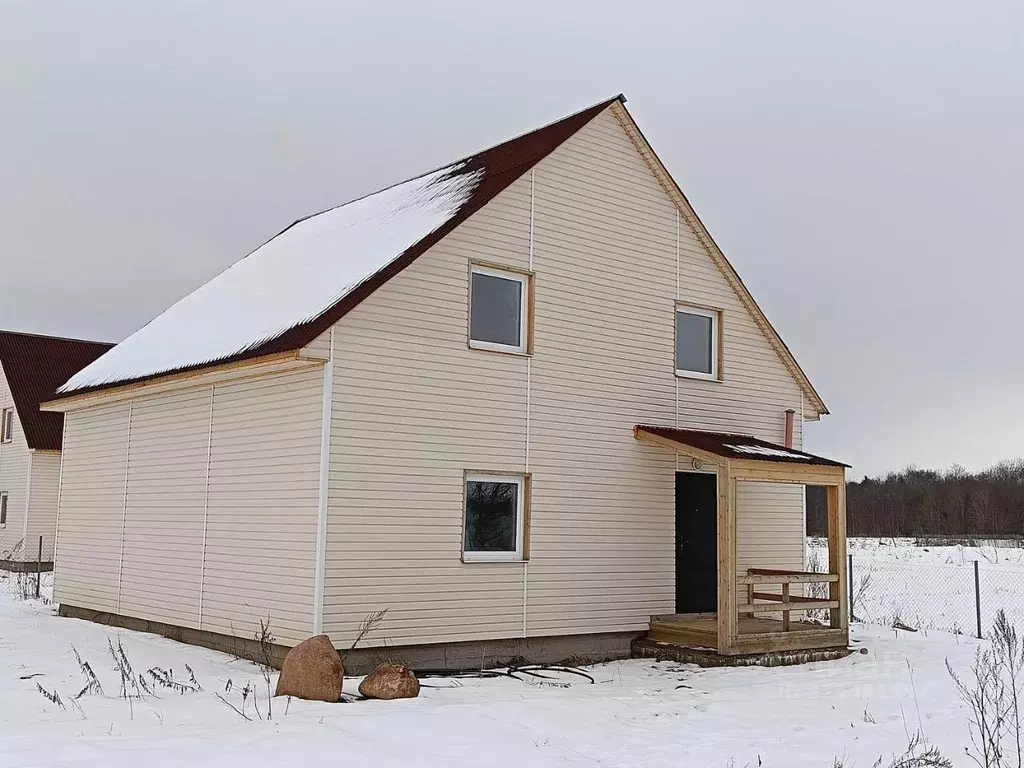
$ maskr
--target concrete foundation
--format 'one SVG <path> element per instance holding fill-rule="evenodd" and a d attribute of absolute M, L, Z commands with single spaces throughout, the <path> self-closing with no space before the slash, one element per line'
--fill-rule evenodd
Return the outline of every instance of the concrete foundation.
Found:
<path fill-rule="evenodd" d="M 263 653 L 258 642 L 253 639 L 246 639 L 207 631 L 199 630 L 112 613 L 97 611 L 61 603 L 58 610 L 60 616 L 91 621 L 101 624 L 160 635 L 175 641 L 219 651 L 240 658 L 253 660 L 262 658 Z M 290 647 L 274 644 L 269 647 L 270 663 L 279 670 Z"/>
<path fill-rule="evenodd" d="M 715 650 L 706 648 L 697 648 L 658 642 L 644 636 L 635 638 L 632 643 L 631 654 L 633 658 L 647 658 L 662 661 L 672 661 L 695 664 L 702 667 L 751 666 L 772 667 L 841 659 L 849 655 L 852 651 L 846 647 L 733 655 L 719 655 Z"/>
<path fill-rule="evenodd" d="M 414 670 L 443 670 L 455 672 L 487 669 L 506 665 L 511 661 L 522 663 L 556 664 L 561 663 L 579 666 L 630 657 L 630 643 L 638 636 L 636 632 L 609 633 L 459 642 L 412 646 L 359 648 L 342 652 L 346 674 L 365 674 L 381 663 L 392 661 L 404 663 Z"/>
<path fill-rule="evenodd" d="M 636 632 L 594 634 L 444 643 L 424 645 L 369 647 L 347 650 L 340 648 L 346 675 L 364 675 L 384 662 L 401 662 L 416 670 L 446 670 L 454 672 L 498 667 L 514 660 L 518 663 L 566 663 L 576 666 L 630 657 L 630 644 L 637 636 Z M 58 611 L 61 616 L 86 620 L 136 631 L 157 634 L 179 642 L 208 648 L 246 659 L 260 659 L 263 652 L 256 641 L 227 635 L 61 604 Z M 270 663 L 279 669 L 289 648 L 281 644 L 270 647 Z"/>
<path fill-rule="evenodd" d="M 471 671 L 499 667 L 511 663 L 544 663 L 580 666 L 633 657 L 694 664 L 704 667 L 740 666 L 758 666 L 771 667 L 840 659 L 852 653 L 848 647 L 724 656 L 711 649 L 690 647 L 659 642 L 633 632 L 607 633 L 395 646 L 341 649 L 346 675 L 355 676 L 366 674 L 383 662 L 401 662 L 416 670 Z M 61 604 L 59 615 L 160 635 L 179 642 L 208 648 L 249 660 L 262 659 L 263 651 L 255 640 L 243 638 Z M 290 647 L 275 644 L 269 647 L 270 663 L 279 670 Z"/>

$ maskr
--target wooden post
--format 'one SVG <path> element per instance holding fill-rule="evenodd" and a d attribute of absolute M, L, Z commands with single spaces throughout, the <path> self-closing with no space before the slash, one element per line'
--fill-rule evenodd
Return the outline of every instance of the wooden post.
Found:
<path fill-rule="evenodd" d="M 844 629 L 848 628 L 849 612 L 849 595 L 846 588 L 847 576 L 845 481 L 843 485 L 827 486 L 827 495 L 828 547 L 829 551 L 829 573 L 838 574 L 839 580 L 829 583 L 829 600 L 839 602 L 839 608 L 830 609 L 830 627 Z"/>
<path fill-rule="evenodd" d="M 790 583 L 785 581 L 782 585 L 782 603 L 790 603 Z M 783 631 L 790 631 L 790 618 L 791 614 L 788 609 L 783 611 Z"/>
<path fill-rule="evenodd" d="M 718 614 L 717 618 L 718 636 L 718 652 L 723 655 L 731 653 L 738 633 L 738 621 L 736 592 L 737 588 L 736 535 L 736 481 L 731 477 L 730 462 L 726 461 L 717 473 L 718 499 L 717 533 L 718 561 Z"/>

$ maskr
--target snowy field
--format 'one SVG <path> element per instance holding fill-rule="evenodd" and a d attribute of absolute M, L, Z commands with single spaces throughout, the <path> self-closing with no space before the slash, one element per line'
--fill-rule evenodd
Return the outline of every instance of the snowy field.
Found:
<path fill-rule="evenodd" d="M 568 675 L 556 684 L 505 679 L 429 680 L 418 700 L 329 704 L 274 700 L 273 720 L 259 719 L 249 696 L 246 721 L 218 696 L 239 708 L 246 684 L 260 691 L 258 710 L 266 718 L 266 684 L 256 667 L 231 657 L 156 637 L 59 617 L 45 601 L 23 601 L 0 587 L 0 766 L 88 766 L 97 768 L 279 766 L 311 763 L 389 766 L 564 766 L 683 766 L 829 768 L 837 755 L 849 766 L 871 766 L 878 757 L 902 750 L 910 733 L 919 731 L 960 764 L 967 739 L 966 718 L 944 666 L 947 656 L 956 668 L 967 668 L 979 641 L 933 630 L 911 633 L 874 626 L 855 627 L 853 637 L 859 652 L 842 661 L 773 669 L 747 668 L 704 670 L 691 666 L 636 660 L 591 667 L 596 683 Z M 136 674 L 158 666 L 190 689 L 192 673 L 202 689 L 179 693 L 150 681 L 155 693 L 130 702 L 120 697 L 120 679 L 109 652 L 120 643 Z M 74 652 L 94 670 L 104 691 L 75 696 L 88 683 Z M 63 708 L 44 697 L 37 687 L 59 694 Z M 345 690 L 355 692 L 359 679 L 346 680 Z"/>
<path fill-rule="evenodd" d="M 975 561 L 978 567 L 983 632 L 987 632 L 998 610 L 1003 609 L 1014 623 L 1024 628 L 1024 548 L 1005 541 L 1002 546 L 915 546 L 912 539 L 884 539 L 850 538 L 847 548 L 853 557 L 854 616 L 860 621 L 891 626 L 897 621 L 912 627 L 970 634 L 976 634 Z M 827 564 L 827 547 L 822 539 L 810 539 L 809 558 L 812 565 Z"/>

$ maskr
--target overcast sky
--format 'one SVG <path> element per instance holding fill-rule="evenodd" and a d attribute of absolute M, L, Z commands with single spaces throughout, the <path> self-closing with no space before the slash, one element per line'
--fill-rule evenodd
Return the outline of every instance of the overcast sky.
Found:
<path fill-rule="evenodd" d="M 1019 339 L 1024 322 L 1024 192 L 1024 4 L 1013 2 L 662 2 L 371 3 L 144 0 L 73 2 L 0 0 L 0 328 L 118 341 L 295 219 L 454 159 L 622 91 L 646 134 L 834 413 L 807 428 L 806 447 L 854 463 L 854 477 L 915 464 L 977 468 L 1024 452 L 1024 356 Z"/>

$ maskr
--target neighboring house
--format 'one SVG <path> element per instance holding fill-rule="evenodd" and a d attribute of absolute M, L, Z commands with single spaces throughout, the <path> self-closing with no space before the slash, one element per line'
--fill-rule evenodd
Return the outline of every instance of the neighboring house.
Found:
<path fill-rule="evenodd" d="M 62 612 L 231 648 L 231 638 L 251 638 L 265 618 L 282 647 L 321 631 L 348 648 L 368 614 L 386 609 L 384 621 L 360 645 L 400 647 L 405 658 L 458 664 L 516 655 L 619 654 L 656 614 L 721 615 L 720 652 L 781 646 L 763 628 L 747 638 L 735 592 L 739 568 L 804 569 L 803 469 L 838 489 L 842 466 L 800 452 L 803 422 L 828 413 L 819 396 L 667 173 L 618 97 L 450 165 L 297 222 L 172 307 L 68 381 L 50 407 L 66 414 L 55 595 Z M 832 595 L 833 628 L 809 641 L 805 628 L 788 645 L 846 645 L 842 598 Z M 837 504 L 832 584 L 841 577 L 842 502 Z"/>
<path fill-rule="evenodd" d="M 34 567 L 40 556 L 40 538 L 42 542 L 42 561 L 47 569 L 51 566 L 55 533 L 63 420 L 63 414 L 40 412 L 39 402 L 52 398 L 58 387 L 72 375 L 110 349 L 112 344 L 66 339 L 0 330 L 0 568 L 23 568 L 27 562 Z"/>

